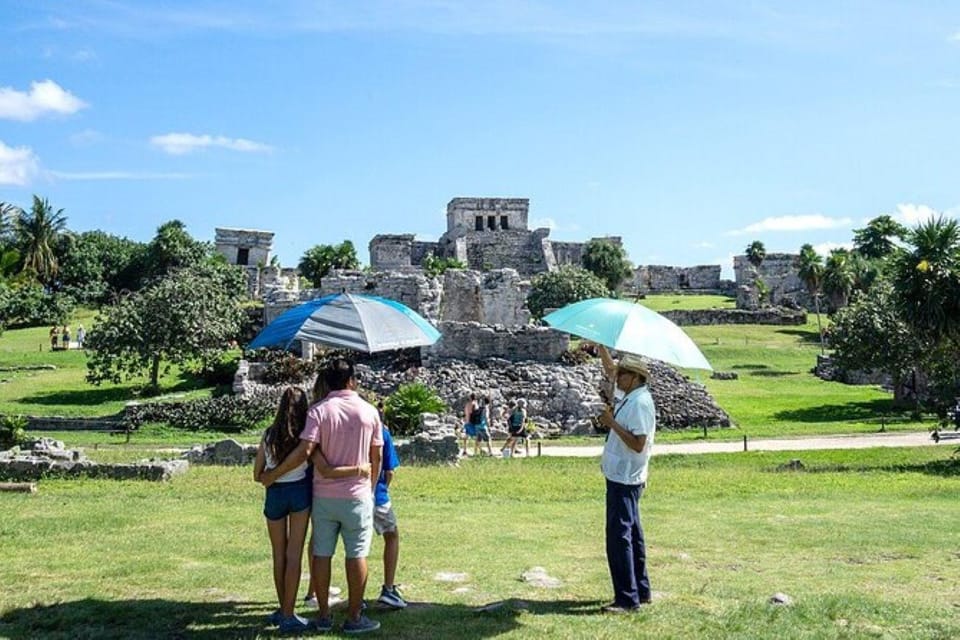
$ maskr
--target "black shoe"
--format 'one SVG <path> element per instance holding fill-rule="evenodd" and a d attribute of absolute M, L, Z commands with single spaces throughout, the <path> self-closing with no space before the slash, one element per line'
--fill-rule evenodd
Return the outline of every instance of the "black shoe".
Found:
<path fill-rule="evenodd" d="M 636 612 L 640 609 L 640 605 L 622 606 L 614 602 L 601 607 L 601 612 L 608 614 L 627 614 Z"/>

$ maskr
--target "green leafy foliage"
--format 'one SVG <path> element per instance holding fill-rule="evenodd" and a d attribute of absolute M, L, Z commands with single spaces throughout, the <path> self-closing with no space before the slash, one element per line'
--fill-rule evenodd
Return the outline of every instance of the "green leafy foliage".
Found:
<path fill-rule="evenodd" d="M 766 256 L 766 250 L 764 244 L 760 241 L 757 240 L 750 243 L 745 250 L 745 254 L 748 260 L 755 268 L 759 268 Z"/>
<path fill-rule="evenodd" d="M 432 253 L 426 256 L 422 262 L 421 266 L 426 274 L 431 277 L 435 277 L 443 274 L 449 269 L 465 269 L 466 265 L 462 262 L 452 257 L 439 257 Z"/>
<path fill-rule="evenodd" d="M 25 417 L 17 415 L 15 416 L 0 416 L 0 450 L 4 450 L 9 449 L 20 444 L 26 440 L 26 431 L 27 421 Z"/>
<path fill-rule="evenodd" d="M 193 365 L 200 369 L 207 368 L 221 359 L 231 342 L 238 337 L 243 318 L 239 292 L 242 287 L 232 268 L 210 264 L 191 269 L 179 270 L 161 278 L 141 291 L 122 298 L 107 309 L 87 335 L 86 346 L 91 352 L 88 362 L 87 380 L 94 384 L 109 380 L 115 383 L 147 374 L 151 388 L 157 386 L 162 364 L 166 373 L 171 365 Z"/>
<path fill-rule="evenodd" d="M 542 317 L 547 309 L 559 308 L 571 303 L 595 297 L 604 297 L 610 294 L 605 283 L 595 275 L 583 268 L 572 266 L 564 266 L 556 270 L 543 273 L 536 276 L 531 283 L 531 290 L 527 300 L 527 306 L 533 316 L 537 318 Z"/>
<path fill-rule="evenodd" d="M 10 283 L 0 281 L 0 325 L 23 327 L 45 325 L 61 325 L 65 323 L 74 309 L 74 301 L 70 296 L 62 294 L 53 294 L 35 281 L 25 280 L 17 280 Z"/>
<path fill-rule="evenodd" d="M 109 301 L 116 292 L 138 289 L 140 276 L 138 272 L 143 263 L 147 245 L 99 231 L 90 231 L 75 235 L 63 235 L 58 243 L 57 254 L 59 264 L 58 289 L 69 294 L 83 304 L 101 304 Z"/>
<path fill-rule="evenodd" d="M 633 274 L 633 269 L 624 249 L 621 245 L 605 239 L 595 239 L 589 241 L 584 248 L 582 260 L 582 266 L 602 280 L 610 291 L 616 291 L 624 281 Z"/>
<path fill-rule="evenodd" d="M 16 219 L 14 227 L 19 249 L 22 256 L 22 269 L 32 274 L 44 284 L 51 284 L 58 273 L 59 265 L 54 251 L 59 237 L 66 229 L 66 218 L 63 214 L 63 209 L 55 210 L 45 198 L 34 195 L 30 211 L 22 211 Z"/>
<path fill-rule="evenodd" d="M 418 427 L 422 413 L 438 413 L 445 410 L 446 406 L 440 397 L 429 387 L 421 383 L 416 382 L 402 385 L 391 395 L 386 400 L 384 409 L 385 419 L 395 435 L 412 435 Z"/>
<path fill-rule="evenodd" d="M 854 230 L 854 248 L 856 252 L 868 259 L 874 259 L 883 258 L 893 253 L 897 246 L 893 239 L 905 239 L 909 233 L 907 228 L 897 222 L 890 215 L 881 215 L 869 221 L 864 228 Z"/>
<path fill-rule="evenodd" d="M 123 418 L 130 428 L 135 429 L 146 423 L 162 423 L 175 428 L 193 431 L 213 430 L 218 431 L 234 428 L 243 430 L 253 428 L 275 413 L 279 394 L 263 393 L 240 396 L 223 396 L 183 402 L 153 402 L 136 405 L 129 405 L 124 409 Z"/>
<path fill-rule="evenodd" d="M 298 384 L 312 380 L 318 371 L 318 362 L 305 360 L 284 350 L 261 348 L 248 353 L 248 359 L 252 361 L 267 363 L 262 375 L 262 382 L 269 384 Z"/>
<path fill-rule="evenodd" d="M 315 288 L 321 286 L 321 280 L 333 269 L 358 269 L 360 265 L 353 243 L 347 239 L 337 245 L 317 245 L 307 250 L 302 257 L 298 266 L 302 276 L 308 279 Z"/>

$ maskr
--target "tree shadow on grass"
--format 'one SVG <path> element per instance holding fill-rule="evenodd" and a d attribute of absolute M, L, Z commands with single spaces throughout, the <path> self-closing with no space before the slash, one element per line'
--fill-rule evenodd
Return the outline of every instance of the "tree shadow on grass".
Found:
<path fill-rule="evenodd" d="M 738 364 L 733 366 L 729 368 L 736 370 L 749 369 L 767 369 L 770 367 L 765 364 Z"/>
<path fill-rule="evenodd" d="M 798 337 L 804 343 L 820 344 L 820 338 L 818 332 L 815 330 L 789 329 L 778 329 L 776 333 Z"/>
<path fill-rule="evenodd" d="M 132 386 L 114 387 L 91 387 L 86 389 L 55 391 L 38 393 L 21 398 L 17 401 L 24 404 L 59 406 L 94 406 L 104 403 L 132 400 L 137 398 L 137 388 Z M 193 380 L 182 380 L 171 387 L 165 387 L 161 390 L 164 394 L 171 393 L 185 392 L 197 389 L 199 385 Z"/>
<path fill-rule="evenodd" d="M 864 473 L 877 471 L 895 473 L 920 473 L 942 477 L 960 477 L 960 458 L 955 451 L 953 457 L 921 463 L 904 464 L 866 465 L 850 465 L 842 464 L 812 465 L 796 470 L 805 473 Z"/>
<path fill-rule="evenodd" d="M 892 408 L 892 400 L 880 398 L 868 401 L 851 402 L 842 404 L 824 405 L 775 412 L 774 417 L 780 420 L 802 422 L 820 423 L 824 422 L 875 421 L 879 424 L 883 419 L 887 422 L 897 422 L 907 419 L 908 411 L 902 411 Z"/>
<path fill-rule="evenodd" d="M 265 620 L 272 610 L 270 604 L 254 602 L 197 602 L 154 599 L 112 601 L 88 598 L 80 600 L 8 610 L 0 619 L 0 636 L 13 640 L 93 638 L 134 640 L 160 637 L 190 640 L 212 640 L 226 638 L 264 638 L 281 637 Z M 599 601 L 537 601 L 510 599 L 479 607 L 456 604 L 412 603 L 402 612 L 385 611 L 374 606 L 367 614 L 382 623 L 381 632 L 395 638 L 447 637 L 452 638 L 490 638 L 514 631 L 522 625 L 518 617 L 524 612 L 536 615 L 598 615 Z M 344 620 L 343 608 L 334 608 L 335 625 Z"/>
<path fill-rule="evenodd" d="M 751 375 L 758 377 L 781 377 L 795 375 L 799 372 L 791 371 L 782 371 L 762 370 L 760 371 L 756 371 L 750 372 L 750 376 Z"/>

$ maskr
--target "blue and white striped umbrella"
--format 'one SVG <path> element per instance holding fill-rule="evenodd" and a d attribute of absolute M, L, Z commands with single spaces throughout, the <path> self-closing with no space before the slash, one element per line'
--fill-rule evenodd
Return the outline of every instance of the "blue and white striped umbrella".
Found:
<path fill-rule="evenodd" d="M 304 303 L 283 313 L 260 332 L 250 344 L 248 348 L 275 347 L 287 348 L 295 339 L 371 353 L 434 344 L 440 337 L 439 331 L 420 315 L 401 303 L 386 298 L 357 294 L 342 293 L 330 295 Z"/>

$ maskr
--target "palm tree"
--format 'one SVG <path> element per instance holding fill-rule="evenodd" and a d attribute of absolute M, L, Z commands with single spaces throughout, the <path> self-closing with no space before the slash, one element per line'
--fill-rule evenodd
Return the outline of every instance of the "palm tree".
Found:
<path fill-rule="evenodd" d="M 908 230 L 888 215 L 881 215 L 869 221 L 865 228 L 854 230 L 854 250 L 864 257 L 870 259 L 882 258 L 893 252 L 897 245 L 893 242 L 892 237 L 902 240 L 908 235 Z"/>
<path fill-rule="evenodd" d="M 831 307 L 835 310 L 847 305 L 849 297 L 855 286 L 857 277 L 854 267 L 854 262 L 849 251 L 841 248 L 832 250 L 825 261 L 822 286 L 825 293 L 829 296 Z"/>
<path fill-rule="evenodd" d="M 766 256 L 766 250 L 764 245 L 762 242 L 757 240 L 749 244 L 745 250 L 745 253 L 748 260 L 755 268 L 759 268 Z"/>
<path fill-rule="evenodd" d="M 23 211 L 18 206 L 5 202 L 0 202 L 0 241 L 12 229 L 15 222 Z"/>
<path fill-rule="evenodd" d="M 899 255 L 894 267 L 894 281 L 902 313 L 907 322 L 935 340 L 945 336 L 960 334 L 960 226 L 957 221 L 940 218 L 923 223 L 909 233 L 906 239 L 913 249 L 905 251 Z"/>
<path fill-rule="evenodd" d="M 21 213 L 16 224 L 16 231 L 23 259 L 23 269 L 34 274 L 44 284 L 50 284 L 57 274 L 58 264 L 54 251 L 58 237 L 66 228 L 66 218 L 63 214 L 63 209 L 54 210 L 47 200 L 34 195 L 31 211 Z"/>
<path fill-rule="evenodd" d="M 810 244 L 804 244 L 800 249 L 799 276 L 804 283 L 813 300 L 816 315 L 821 346 L 821 355 L 825 352 L 824 340 L 819 303 L 824 272 L 823 260 Z"/>

